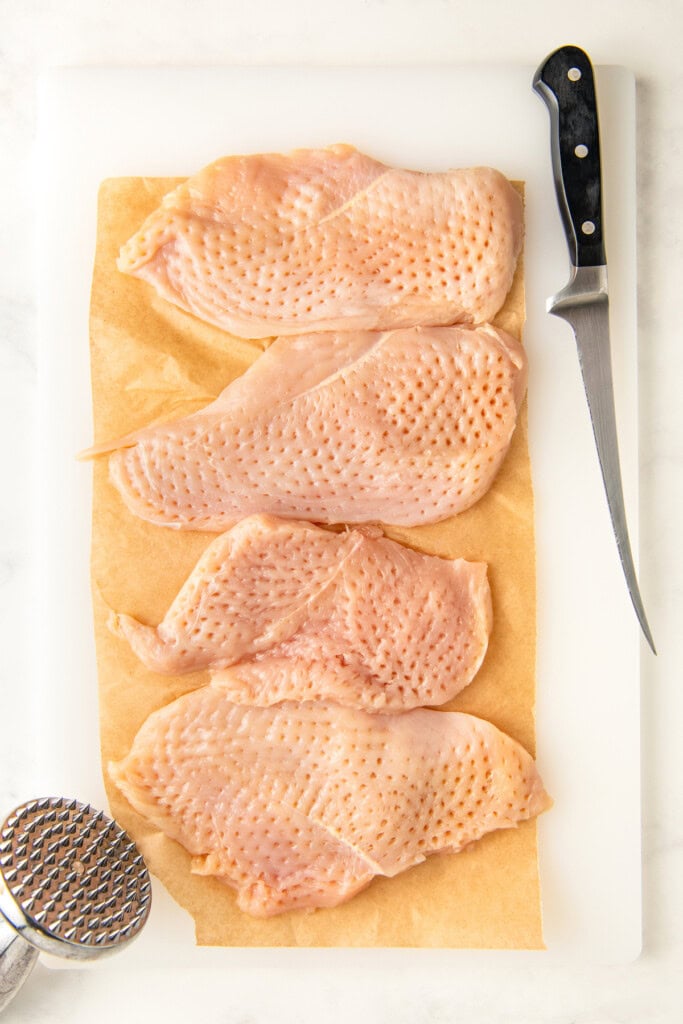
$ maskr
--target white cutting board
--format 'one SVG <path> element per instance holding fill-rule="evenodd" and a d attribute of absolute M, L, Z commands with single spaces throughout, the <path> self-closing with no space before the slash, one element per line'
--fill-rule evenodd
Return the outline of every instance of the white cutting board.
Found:
<path fill-rule="evenodd" d="M 98 750 L 96 680 L 89 586 L 90 471 L 73 456 L 91 442 L 88 354 L 88 303 L 95 235 L 97 187 L 104 177 L 123 175 L 187 175 L 221 155 L 348 142 L 391 164 L 426 170 L 488 163 L 527 183 L 526 277 L 528 316 L 525 339 L 530 361 L 529 400 L 531 457 L 535 490 L 538 566 L 538 762 L 556 806 L 538 822 L 546 953 L 430 952 L 431 962 L 465 970 L 473 958 L 616 962 L 635 958 L 641 943 L 639 704 L 639 634 L 621 573 L 607 513 L 573 339 L 567 325 L 545 314 L 545 299 L 568 278 L 568 262 L 552 185 L 547 110 L 530 88 L 534 68 L 470 66 L 385 68 L 285 68 L 68 70 L 51 73 L 42 81 L 37 155 L 40 406 L 36 540 L 36 621 L 44 624 L 36 646 L 32 687 L 36 748 L 35 794 L 65 794 L 105 804 Z M 637 551 L 637 379 L 635 236 L 635 84 L 630 72 L 612 67 L 598 69 L 615 374 L 622 462 L 631 535 Z M 348 969 L 372 956 L 377 970 L 396 969 L 405 951 L 194 950 L 191 920 L 156 884 L 154 913 L 142 937 L 112 968 L 124 970 L 138 964 L 286 965 L 295 973 L 330 958 Z"/>

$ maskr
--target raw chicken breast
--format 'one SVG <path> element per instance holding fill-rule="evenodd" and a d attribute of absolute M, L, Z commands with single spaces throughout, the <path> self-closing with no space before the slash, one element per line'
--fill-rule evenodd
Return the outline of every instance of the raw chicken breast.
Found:
<path fill-rule="evenodd" d="M 243 517 L 256 512 L 328 523 L 377 521 L 406 526 L 436 522 L 468 508 L 487 491 L 509 446 L 526 385 L 526 361 L 522 345 L 504 332 L 487 325 L 474 328 L 415 328 L 384 333 L 344 332 L 277 340 L 242 376 L 228 386 L 215 402 L 188 418 L 139 431 L 114 445 L 96 447 L 91 454 L 122 447 L 110 459 L 110 476 L 131 512 L 151 522 L 185 529 L 221 531 Z"/>
<path fill-rule="evenodd" d="M 193 873 L 212 875 L 237 889 L 238 907 L 261 918 L 294 908 L 330 907 L 349 899 L 378 875 L 392 877 L 438 852 L 457 852 L 490 831 L 511 827 L 544 811 L 550 802 L 531 756 L 517 743 L 485 721 L 466 714 L 416 710 L 399 715 L 373 715 L 327 703 L 287 703 L 268 709 L 235 706 L 211 685 L 190 693 L 151 715 L 140 730 L 126 759 L 109 767 L 111 777 L 138 813 L 190 851 Z"/>
<path fill-rule="evenodd" d="M 328 698 L 354 706 L 397 710 L 448 701 L 471 681 L 484 659 L 491 627 L 491 602 L 485 564 L 437 558 L 410 550 L 370 529 L 333 533 L 308 524 L 253 515 L 213 541 L 203 555 L 157 629 L 125 615 L 114 615 L 110 626 L 127 639 L 140 659 L 153 671 L 172 674 L 206 668 L 233 668 L 217 677 L 234 702 L 267 705 L 284 700 Z"/>
<path fill-rule="evenodd" d="M 523 235 L 522 201 L 512 185 L 496 170 L 479 168 L 430 174 L 391 169 L 346 145 L 320 150 L 299 150 L 292 153 L 230 157 L 214 162 L 169 194 L 121 251 L 118 268 L 151 283 L 166 300 L 238 336 L 248 338 L 345 329 L 377 329 L 491 320 L 502 305 L 510 287 Z"/>

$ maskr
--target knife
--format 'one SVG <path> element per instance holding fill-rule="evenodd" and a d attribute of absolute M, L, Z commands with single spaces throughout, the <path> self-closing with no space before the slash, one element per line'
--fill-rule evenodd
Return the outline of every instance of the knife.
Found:
<path fill-rule="evenodd" d="M 533 86 L 545 102 L 550 112 L 552 166 L 558 202 L 571 258 L 571 275 L 569 283 L 547 302 L 548 312 L 567 321 L 573 328 L 610 515 L 621 562 L 635 611 L 650 648 L 656 652 L 640 594 L 628 534 L 619 459 L 610 352 L 608 284 L 603 231 L 599 130 L 593 68 L 585 52 L 574 46 L 563 46 L 548 56 L 534 75 Z"/>

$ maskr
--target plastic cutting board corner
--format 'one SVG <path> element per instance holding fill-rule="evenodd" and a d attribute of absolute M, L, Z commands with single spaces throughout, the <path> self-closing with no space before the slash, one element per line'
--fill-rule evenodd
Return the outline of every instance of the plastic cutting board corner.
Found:
<path fill-rule="evenodd" d="M 435 67 L 74 69 L 51 72 L 41 81 L 37 154 L 39 328 L 39 407 L 35 549 L 37 620 L 46 624 L 34 653 L 33 692 L 36 748 L 36 792 L 62 793 L 104 804 L 98 746 L 96 681 L 89 592 L 90 473 L 73 456 L 91 441 L 88 353 L 88 308 L 99 182 L 116 175 L 186 175 L 226 153 L 281 150 L 346 141 L 391 164 L 427 170 L 486 163 L 527 184 L 526 268 L 530 438 L 536 509 L 539 614 L 537 678 L 538 761 L 556 806 L 538 822 L 546 951 L 535 953 L 429 951 L 429 958 L 446 957 L 451 969 L 485 957 L 624 963 L 638 955 L 641 940 L 639 635 L 619 566 L 603 494 L 573 338 L 567 325 L 545 314 L 545 300 L 568 278 L 568 262 L 552 185 L 547 110 L 530 88 L 534 67 L 434 66 Z M 635 209 L 635 81 L 626 69 L 597 68 L 611 298 L 613 353 L 622 461 L 630 529 L 637 550 L 637 375 Z M 137 963 L 164 965 L 274 963 L 304 971 L 314 957 L 367 963 L 368 951 L 195 950 L 190 918 L 156 885 L 154 911 L 144 934 L 121 961 L 121 969 Z M 378 967 L 400 963 L 406 951 L 371 950 Z"/>

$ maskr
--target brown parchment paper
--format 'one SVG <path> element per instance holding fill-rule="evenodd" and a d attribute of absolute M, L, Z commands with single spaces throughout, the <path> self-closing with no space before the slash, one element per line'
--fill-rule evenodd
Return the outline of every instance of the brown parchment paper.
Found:
<path fill-rule="evenodd" d="M 345 906 L 312 912 L 294 911 L 269 920 L 255 920 L 236 909 L 232 891 L 215 880 L 190 875 L 188 854 L 136 814 L 108 779 L 107 763 L 125 756 L 138 729 L 151 712 L 208 680 L 206 672 L 169 679 L 147 671 L 124 642 L 107 631 L 108 610 L 124 611 L 150 623 L 158 623 L 213 535 L 160 528 L 131 516 L 108 480 L 107 456 L 95 458 L 92 545 L 92 579 L 99 686 L 102 761 L 112 813 L 137 841 L 152 872 L 194 917 L 198 944 L 248 946 L 370 946 L 535 948 L 543 946 L 535 822 L 490 834 L 459 855 L 437 856 L 393 879 L 378 879 Z M 179 179 L 121 178 L 104 181 L 99 194 L 98 229 L 91 306 L 91 353 L 95 443 L 110 441 L 151 422 L 185 415 L 205 405 L 254 361 L 268 344 L 239 341 L 160 300 L 149 286 L 116 271 L 117 251 Z M 494 623 L 489 650 L 478 676 L 447 708 L 470 712 L 488 719 L 534 752 L 535 572 L 533 509 L 525 404 L 507 457 L 491 490 L 473 509 L 435 526 L 386 530 L 391 537 L 429 553 L 487 561 L 493 598 Z M 520 338 L 525 314 L 521 260 L 511 292 L 496 322 Z"/>

